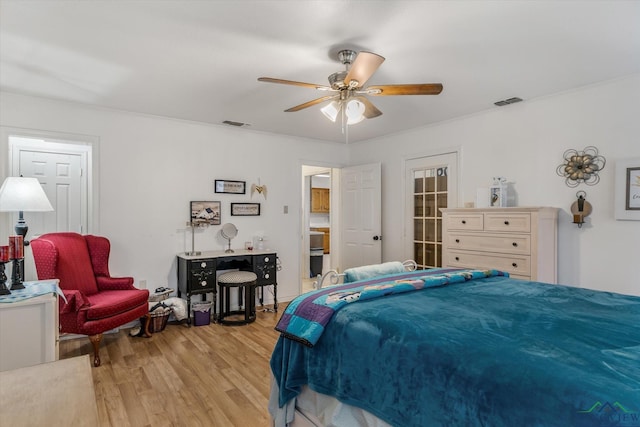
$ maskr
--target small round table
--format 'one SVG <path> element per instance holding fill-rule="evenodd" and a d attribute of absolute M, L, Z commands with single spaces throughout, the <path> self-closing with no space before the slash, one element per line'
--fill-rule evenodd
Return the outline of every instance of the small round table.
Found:
<path fill-rule="evenodd" d="M 226 325 L 241 325 L 250 323 L 255 321 L 256 317 L 255 302 L 255 290 L 257 282 L 257 276 L 255 273 L 246 271 L 234 271 L 221 274 L 217 279 L 221 294 L 220 303 L 220 312 L 219 323 Z M 244 298 L 244 310 L 231 310 L 230 299 L 230 292 L 231 288 L 238 288 L 238 306 L 242 307 Z M 244 315 L 244 318 L 238 319 L 227 319 L 227 317 L 234 315 Z"/>

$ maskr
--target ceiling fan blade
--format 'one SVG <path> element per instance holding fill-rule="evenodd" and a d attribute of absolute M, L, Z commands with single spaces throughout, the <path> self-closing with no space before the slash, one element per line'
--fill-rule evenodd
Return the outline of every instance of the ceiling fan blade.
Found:
<path fill-rule="evenodd" d="M 365 105 L 365 110 L 363 114 L 367 119 L 369 119 L 377 117 L 383 114 L 378 108 L 365 97 L 363 96 L 358 96 L 354 98 L 361 102 Z"/>
<path fill-rule="evenodd" d="M 281 84 L 298 86 L 311 88 L 321 90 L 334 90 L 328 86 L 324 85 L 315 84 L 288 80 L 272 78 L 268 77 L 260 77 L 257 81 L 265 82 Z"/>
<path fill-rule="evenodd" d="M 363 92 L 373 96 L 409 95 L 435 95 L 440 94 L 443 88 L 442 84 L 438 83 L 434 83 L 430 84 L 411 84 L 389 85 L 368 86 Z"/>
<path fill-rule="evenodd" d="M 362 87 L 365 83 L 375 72 L 385 59 L 384 57 L 370 52 L 362 51 L 356 57 L 347 75 L 344 80 L 345 85 L 353 87 Z"/>
<path fill-rule="evenodd" d="M 339 99 L 339 95 L 333 95 L 329 96 L 326 96 L 312 100 L 307 102 L 290 108 L 284 111 L 287 112 L 295 112 L 318 104 L 326 101 L 335 99 Z"/>

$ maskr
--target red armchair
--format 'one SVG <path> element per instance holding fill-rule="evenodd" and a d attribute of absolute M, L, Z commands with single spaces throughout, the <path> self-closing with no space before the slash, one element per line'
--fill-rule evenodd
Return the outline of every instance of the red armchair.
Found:
<path fill-rule="evenodd" d="M 100 366 L 99 347 L 103 332 L 110 330 L 142 317 L 148 316 L 148 290 L 141 290 L 133 287 L 133 278 L 127 277 L 115 278 L 110 276 L 108 268 L 108 260 L 110 252 L 110 241 L 103 237 L 66 232 L 45 234 L 31 241 L 31 245 L 38 277 L 40 280 L 56 278 L 67 300 L 59 299 L 60 332 L 88 335 L 94 349 L 94 366 Z M 147 335 L 149 335 L 147 318 Z"/>

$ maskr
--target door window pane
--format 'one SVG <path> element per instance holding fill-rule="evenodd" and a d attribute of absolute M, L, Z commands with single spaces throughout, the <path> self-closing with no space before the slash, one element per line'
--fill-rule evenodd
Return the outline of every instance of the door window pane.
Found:
<path fill-rule="evenodd" d="M 415 219 L 414 222 L 414 240 L 419 241 L 421 241 L 420 242 L 424 240 L 423 233 L 424 232 L 423 225 L 423 219 Z"/>
<path fill-rule="evenodd" d="M 415 195 L 414 198 L 414 216 L 417 217 L 423 217 L 424 215 L 424 208 L 423 195 Z"/>
<path fill-rule="evenodd" d="M 442 216 L 442 211 L 441 213 L 440 208 L 446 208 L 448 204 L 448 194 L 446 193 L 439 193 L 437 196 L 437 208 L 438 206 L 437 212 L 437 216 L 440 217 Z"/>

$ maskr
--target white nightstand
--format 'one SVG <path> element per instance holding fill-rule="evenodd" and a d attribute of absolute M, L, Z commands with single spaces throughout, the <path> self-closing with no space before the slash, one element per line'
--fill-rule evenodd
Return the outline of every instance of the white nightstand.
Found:
<path fill-rule="evenodd" d="M 8 301 L 3 297 L 4 302 L 0 302 L 0 371 L 4 371 L 58 360 L 59 356 L 58 344 L 59 340 L 59 327 L 57 294 L 53 291 L 40 295 L 17 301 Z M 46 283 L 51 284 L 57 289 L 57 280 L 48 280 L 35 282 L 25 282 L 26 290 L 12 292 L 13 299 L 21 292 L 27 292 L 30 285 L 36 285 Z"/>

